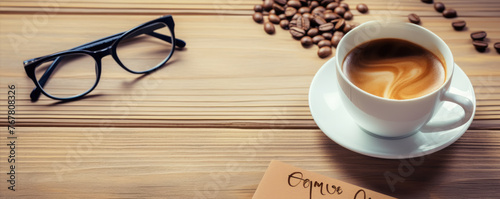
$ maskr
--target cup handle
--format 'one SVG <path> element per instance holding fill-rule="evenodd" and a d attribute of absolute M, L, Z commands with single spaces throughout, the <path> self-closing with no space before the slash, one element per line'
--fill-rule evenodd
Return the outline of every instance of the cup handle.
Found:
<path fill-rule="evenodd" d="M 439 121 L 429 122 L 420 130 L 423 132 L 433 132 L 453 129 L 458 127 L 464 124 L 473 116 L 474 106 L 473 102 L 470 99 L 460 95 L 449 92 L 445 92 L 443 96 L 442 101 L 448 101 L 456 104 L 460 106 L 461 106 L 464 111 L 464 116 L 460 119 L 452 119 L 443 121 Z"/>

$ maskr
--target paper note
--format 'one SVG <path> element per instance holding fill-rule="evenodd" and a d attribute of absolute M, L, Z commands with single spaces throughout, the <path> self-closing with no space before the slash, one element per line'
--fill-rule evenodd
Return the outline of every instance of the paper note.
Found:
<path fill-rule="evenodd" d="M 273 160 L 264 175 L 252 199 L 392 199 L 394 198 L 368 189 L 367 189 L 325 176 L 286 164 L 282 162 Z"/>

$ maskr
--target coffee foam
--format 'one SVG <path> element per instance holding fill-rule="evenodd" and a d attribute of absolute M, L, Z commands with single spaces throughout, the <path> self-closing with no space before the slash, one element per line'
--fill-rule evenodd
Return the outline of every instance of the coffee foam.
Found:
<path fill-rule="evenodd" d="M 416 98 L 432 92 L 437 89 L 444 83 L 446 76 L 445 67 L 442 61 L 432 53 L 422 47 L 407 41 L 398 39 L 377 39 L 361 45 L 349 52 L 344 61 L 344 72 L 350 81 L 362 90 L 380 97 L 399 100 Z"/>

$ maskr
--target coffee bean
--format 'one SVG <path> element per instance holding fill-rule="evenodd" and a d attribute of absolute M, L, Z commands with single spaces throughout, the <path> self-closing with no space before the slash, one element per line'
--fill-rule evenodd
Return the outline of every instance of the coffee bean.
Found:
<path fill-rule="evenodd" d="M 297 13 L 297 9 L 293 7 L 287 7 L 285 10 L 285 16 L 288 17 L 292 17 Z"/>
<path fill-rule="evenodd" d="M 328 10 L 333 10 L 340 5 L 338 4 L 340 3 L 334 2 L 330 3 L 326 6 L 327 11 Z"/>
<path fill-rule="evenodd" d="M 279 19 L 281 20 L 288 19 L 285 14 L 282 14 L 278 15 Z"/>
<path fill-rule="evenodd" d="M 264 28 L 265 32 L 269 34 L 273 34 L 275 33 L 275 29 L 274 25 L 270 22 L 265 22 L 264 24 Z"/>
<path fill-rule="evenodd" d="M 343 30 L 343 29 L 345 25 L 345 20 L 343 19 L 339 19 L 339 20 L 335 25 L 335 30 Z"/>
<path fill-rule="evenodd" d="M 338 45 L 342 37 L 339 37 L 333 36 L 331 40 L 332 42 L 332 46 L 336 48 Z"/>
<path fill-rule="evenodd" d="M 300 41 L 302 45 L 302 46 L 307 47 L 312 45 L 313 43 L 312 38 L 309 36 L 306 36 L 302 37 Z"/>
<path fill-rule="evenodd" d="M 414 13 L 412 13 L 408 15 L 408 18 L 410 22 L 416 24 L 420 24 L 420 20 L 419 16 Z"/>
<path fill-rule="evenodd" d="M 329 4 L 335 1 L 333 0 L 322 0 L 321 3 L 321 5 L 325 7 Z"/>
<path fill-rule="evenodd" d="M 317 35 L 312 38 L 314 44 L 317 44 L 321 41 L 325 39 L 322 35 Z"/>
<path fill-rule="evenodd" d="M 326 40 L 331 40 L 331 39 L 333 36 L 334 35 L 330 32 L 325 32 L 321 34 Z"/>
<path fill-rule="evenodd" d="M 330 13 L 334 13 L 333 10 L 326 9 L 323 13 L 324 14 Z"/>
<path fill-rule="evenodd" d="M 476 31 L 478 32 L 474 32 L 470 34 L 471 38 L 474 40 L 483 40 L 487 35 L 488 34 L 484 31 Z"/>
<path fill-rule="evenodd" d="M 344 19 L 347 20 L 351 20 L 353 18 L 353 14 L 349 11 L 348 11 L 344 13 Z"/>
<path fill-rule="evenodd" d="M 285 5 L 287 2 L 287 0 L 274 0 L 276 4 L 277 3 L 281 5 Z"/>
<path fill-rule="evenodd" d="M 340 18 L 341 17 L 337 14 L 333 13 L 328 13 L 324 14 L 324 19 L 328 22 L 332 21 L 332 20 Z"/>
<path fill-rule="evenodd" d="M 332 50 L 331 47 L 326 46 L 322 46 L 324 47 L 319 48 L 318 52 L 318 56 L 321 58 L 325 58 L 331 55 L 332 54 Z"/>
<path fill-rule="evenodd" d="M 349 11 L 350 9 L 349 10 L 349 5 L 346 3 L 342 3 L 341 2 L 340 7 L 342 7 L 346 10 L 344 11 Z"/>
<path fill-rule="evenodd" d="M 260 12 L 255 12 L 252 17 L 255 22 L 260 23 L 263 21 L 263 14 Z"/>
<path fill-rule="evenodd" d="M 320 6 L 319 2 L 315 1 L 310 1 L 309 3 L 309 7 L 312 11 L 313 10 L 317 7 Z"/>
<path fill-rule="evenodd" d="M 260 4 L 254 6 L 254 11 L 257 12 L 262 12 L 263 10 L 263 6 Z"/>
<path fill-rule="evenodd" d="M 289 23 L 289 28 L 296 27 L 297 27 L 297 20 L 291 20 Z"/>
<path fill-rule="evenodd" d="M 267 13 L 270 14 L 276 14 L 275 10 L 273 9 L 272 9 Z"/>
<path fill-rule="evenodd" d="M 443 12 L 445 10 L 445 6 L 444 4 L 440 2 L 436 2 L 435 4 L 434 2 L 434 9 L 438 12 Z"/>
<path fill-rule="evenodd" d="M 263 7 L 265 11 L 269 11 L 273 8 L 274 0 L 264 0 L 263 5 Z"/>
<path fill-rule="evenodd" d="M 324 19 L 325 17 L 325 12 L 317 12 L 313 14 L 315 16 L 316 18 L 316 16 Z"/>
<path fill-rule="evenodd" d="M 434 2 L 432 1 L 434 0 L 420 0 L 425 3 L 429 3 L 429 4 Z"/>
<path fill-rule="evenodd" d="M 273 23 L 274 24 L 278 24 L 280 22 L 280 18 L 275 14 L 269 14 L 268 17 L 269 21 Z"/>
<path fill-rule="evenodd" d="M 338 6 L 340 7 L 336 7 L 334 10 L 335 13 L 341 16 L 343 16 L 346 11 L 345 8 Z"/>
<path fill-rule="evenodd" d="M 366 4 L 360 3 L 362 4 L 358 4 L 356 8 L 357 8 L 357 10 L 361 13 L 366 13 L 368 12 L 368 8 Z"/>
<path fill-rule="evenodd" d="M 313 37 L 319 34 L 319 29 L 317 28 L 312 28 L 308 30 L 307 35 L 311 37 Z"/>
<path fill-rule="evenodd" d="M 338 36 L 343 37 L 344 35 L 345 34 L 341 31 L 335 31 L 334 34 L 334 36 Z"/>
<path fill-rule="evenodd" d="M 315 16 L 313 19 L 313 21 L 316 25 L 320 25 L 319 26 L 324 24 L 327 23 L 325 19 L 319 16 Z"/>
<path fill-rule="evenodd" d="M 352 30 L 354 26 L 352 24 L 348 24 L 346 23 L 343 29 L 343 33 L 347 33 L 351 30 Z"/>
<path fill-rule="evenodd" d="M 326 10 L 325 7 L 321 6 L 319 6 L 315 8 L 311 11 L 311 14 L 316 15 L 318 13 L 322 13 Z"/>
<path fill-rule="evenodd" d="M 331 40 L 332 44 L 332 46 L 336 48 L 337 47 L 339 43 L 342 38 L 342 37 L 337 36 L 333 36 Z"/>
<path fill-rule="evenodd" d="M 314 16 L 309 13 L 304 13 L 302 16 L 305 18 L 309 19 L 310 22 L 314 17 Z"/>
<path fill-rule="evenodd" d="M 326 46 L 331 47 L 332 44 L 330 43 L 332 42 L 326 39 L 324 40 L 323 40 L 319 42 L 318 43 L 318 47 L 321 47 L 319 48 Z"/>
<path fill-rule="evenodd" d="M 284 7 L 276 3 L 274 3 L 273 6 L 272 6 L 276 13 L 277 14 L 279 14 L 284 13 L 285 9 Z"/>
<path fill-rule="evenodd" d="M 292 36 L 293 37 L 297 39 L 298 39 L 302 38 L 305 34 L 305 30 L 297 27 L 293 27 L 291 28 L 290 29 L 290 33 Z"/>
<path fill-rule="evenodd" d="M 293 7 L 297 9 L 299 9 L 301 7 L 301 3 L 297 0 L 291 0 L 287 2 L 287 6 L 289 7 Z"/>
<path fill-rule="evenodd" d="M 497 53 L 500 53 L 500 42 L 496 42 L 494 45 L 495 50 L 496 48 Z"/>
<path fill-rule="evenodd" d="M 295 20 L 299 17 L 303 15 L 299 13 L 298 13 L 296 14 L 292 17 L 292 20 Z"/>
<path fill-rule="evenodd" d="M 487 43 L 483 41 L 473 41 L 473 44 L 476 50 L 480 52 L 484 52 L 487 48 L 488 47 L 488 43 Z"/>
<path fill-rule="evenodd" d="M 302 7 L 300 8 L 299 8 L 298 12 L 302 14 L 307 13 L 311 12 L 310 11 L 310 8 L 308 7 Z"/>
<path fill-rule="evenodd" d="M 461 30 L 466 26 L 466 22 L 464 20 L 460 20 L 458 21 L 453 21 L 452 23 L 452 27 L 456 30 Z"/>
<path fill-rule="evenodd" d="M 331 31 L 334 27 L 335 26 L 331 23 L 325 23 L 321 25 L 317 28 L 321 31 L 324 32 Z"/>
<path fill-rule="evenodd" d="M 335 31 L 331 40 L 332 45 L 333 47 L 337 47 L 338 44 L 344 35 L 344 33 L 340 31 L 336 31 L 336 33 Z"/>
<path fill-rule="evenodd" d="M 442 15 L 446 18 L 453 18 L 457 17 L 457 13 L 456 10 L 455 10 L 451 8 L 447 8 L 449 9 L 445 9 L 442 14 L 444 14 Z"/>
<path fill-rule="evenodd" d="M 297 27 L 303 29 L 303 30 L 307 30 L 310 29 L 310 23 L 309 19 L 302 16 L 299 16 L 297 19 Z"/>
<path fill-rule="evenodd" d="M 281 20 L 279 24 L 281 28 L 286 30 L 289 29 L 289 21 L 286 19 L 282 19 L 284 20 Z"/>

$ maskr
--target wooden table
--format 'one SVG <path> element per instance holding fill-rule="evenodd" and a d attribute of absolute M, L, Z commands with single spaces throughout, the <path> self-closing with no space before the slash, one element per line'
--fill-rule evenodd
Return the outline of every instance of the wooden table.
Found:
<path fill-rule="evenodd" d="M 443 0 L 447 7 L 456 8 L 460 19 L 466 19 L 468 30 L 455 32 L 450 25 L 451 19 L 445 19 L 429 5 L 416 0 L 367 1 L 345 0 L 353 8 L 362 1 L 370 7 L 370 14 L 361 15 L 355 10 L 353 22 L 360 23 L 370 20 L 392 18 L 403 20 L 412 12 L 420 15 L 424 26 L 443 38 L 454 54 L 456 63 L 466 72 L 473 84 L 477 100 L 477 112 L 469 129 L 457 142 L 438 152 L 423 157 L 417 166 L 405 167 L 412 160 L 388 160 L 369 157 L 347 150 L 328 138 L 315 124 L 308 107 L 308 90 L 315 73 L 331 56 L 325 59 L 317 58 L 316 47 L 305 49 L 286 32 L 278 27 L 275 35 L 265 34 L 262 25 L 252 21 L 253 8 L 260 0 L 237 1 L 223 0 L 206 1 L 198 0 L 169 1 L 161 0 L 126 1 L 108 0 L 75 1 L 51 0 L 3 0 L 0 4 L 0 102 L 1 121 L 0 142 L 0 197 L 55 198 L 251 198 L 270 161 L 277 160 L 399 198 L 498 198 L 500 185 L 500 55 L 492 47 L 494 42 L 500 42 L 500 1 L 490 0 L 467 1 L 459 0 Z M 104 58 L 102 80 L 88 98 L 62 104 L 43 96 L 34 104 L 28 99 L 33 83 L 27 77 L 22 65 L 23 60 L 63 50 L 128 29 L 164 14 L 173 14 L 176 25 L 176 36 L 188 42 L 185 49 L 176 51 L 168 66 L 147 76 L 139 76 L 125 72 L 110 57 Z M 10 140 L 7 128 L 7 99 L 8 85 L 16 85 L 16 192 L 8 190 Z M 484 53 L 476 52 L 468 35 L 477 30 L 487 31 L 490 48 Z M 392 189 L 384 175 L 389 172 L 400 177 Z"/>

